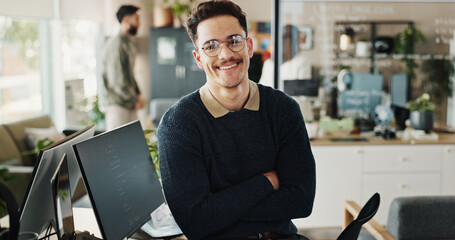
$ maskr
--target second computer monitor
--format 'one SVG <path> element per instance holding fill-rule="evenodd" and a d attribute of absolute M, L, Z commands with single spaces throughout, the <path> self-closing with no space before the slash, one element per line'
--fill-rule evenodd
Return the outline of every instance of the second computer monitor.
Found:
<path fill-rule="evenodd" d="M 47 147 L 40 151 L 37 162 L 35 164 L 34 170 L 20 210 L 20 232 L 29 231 L 39 233 L 43 232 L 50 224 L 55 225 L 54 209 L 50 184 L 54 173 L 64 154 L 67 156 L 71 187 L 71 193 L 73 193 L 81 174 L 73 152 L 72 145 L 89 138 L 93 136 L 95 131 L 95 126 L 90 126 L 79 131 Z"/>

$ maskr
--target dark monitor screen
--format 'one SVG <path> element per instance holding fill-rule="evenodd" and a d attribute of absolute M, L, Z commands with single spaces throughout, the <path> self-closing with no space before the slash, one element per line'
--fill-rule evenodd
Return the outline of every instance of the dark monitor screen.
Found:
<path fill-rule="evenodd" d="M 61 240 L 66 233 L 71 233 L 75 231 L 74 224 L 71 196 L 70 179 L 66 154 L 64 154 L 51 180 L 52 195 L 54 206 L 55 217 L 56 221 L 54 226 L 58 239 Z"/>
<path fill-rule="evenodd" d="M 317 97 L 318 95 L 319 83 L 319 79 L 302 79 L 300 80 L 285 80 L 283 81 L 284 87 L 284 92 L 291 96 L 300 96 Z"/>
<path fill-rule="evenodd" d="M 391 104 L 394 106 L 405 108 L 408 100 L 408 85 L 407 74 L 405 73 L 396 73 L 398 74 L 393 74 L 391 77 L 391 84 L 390 88 L 391 94 Z"/>
<path fill-rule="evenodd" d="M 82 174 L 86 188 L 92 204 L 103 239 L 120 240 L 133 234 L 150 219 L 150 214 L 165 201 L 162 190 L 146 141 L 140 122 L 135 121 L 77 144 L 73 146 Z"/>
<path fill-rule="evenodd" d="M 31 177 L 30 182 L 20 209 L 20 232 L 29 231 L 39 233 L 43 232 L 49 224 L 55 225 L 54 210 L 53 206 L 52 193 L 50 186 L 51 179 L 63 155 L 66 154 L 68 161 L 68 167 L 70 175 L 71 190 L 71 194 L 73 194 L 78 181 L 81 176 L 72 145 L 89 138 L 93 136 L 95 129 L 93 125 L 68 136 L 41 150 L 40 152 Z"/>

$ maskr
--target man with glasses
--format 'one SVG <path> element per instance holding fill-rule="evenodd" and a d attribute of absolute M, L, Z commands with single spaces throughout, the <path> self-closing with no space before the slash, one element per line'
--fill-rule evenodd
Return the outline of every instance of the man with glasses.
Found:
<path fill-rule="evenodd" d="M 245 13 L 235 4 L 229 1 L 217 0 L 202 3 L 194 10 L 187 23 L 187 31 L 195 47 L 193 54 L 198 66 L 206 72 L 206 84 L 198 90 L 184 97 L 166 112 L 158 128 L 159 157 L 163 188 L 167 201 L 175 219 L 185 235 L 190 239 L 307 239 L 296 234 L 297 230 L 291 219 L 309 216 L 312 210 L 315 191 L 315 165 L 303 119 L 297 102 L 280 91 L 254 83 L 248 79 L 249 61 L 253 54 L 253 40 L 248 37 Z"/>

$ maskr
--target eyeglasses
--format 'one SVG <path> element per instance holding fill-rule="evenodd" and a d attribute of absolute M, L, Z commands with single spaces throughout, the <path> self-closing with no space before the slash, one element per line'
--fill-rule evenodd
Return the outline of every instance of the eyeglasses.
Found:
<path fill-rule="evenodd" d="M 221 51 L 223 43 L 227 43 L 227 47 L 232 51 L 234 52 L 238 52 L 242 50 L 243 49 L 245 45 L 245 41 L 243 40 L 248 39 L 240 35 L 232 35 L 225 41 L 223 41 L 211 40 L 205 43 L 204 44 L 201 48 L 207 56 L 212 57 L 217 56 Z"/>

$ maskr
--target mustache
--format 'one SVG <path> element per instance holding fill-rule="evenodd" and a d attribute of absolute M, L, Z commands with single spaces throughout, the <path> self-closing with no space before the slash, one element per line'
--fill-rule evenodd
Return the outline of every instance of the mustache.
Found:
<path fill-rule="evenodd" d="M 224 60 L 216 65 L 218 66 L 216 67 L 219 67 L 231 62 L 233 62 L 242 63 L 243 61 L 243 59 L 239 58 L 232 57 L 228 60 Z"/>

